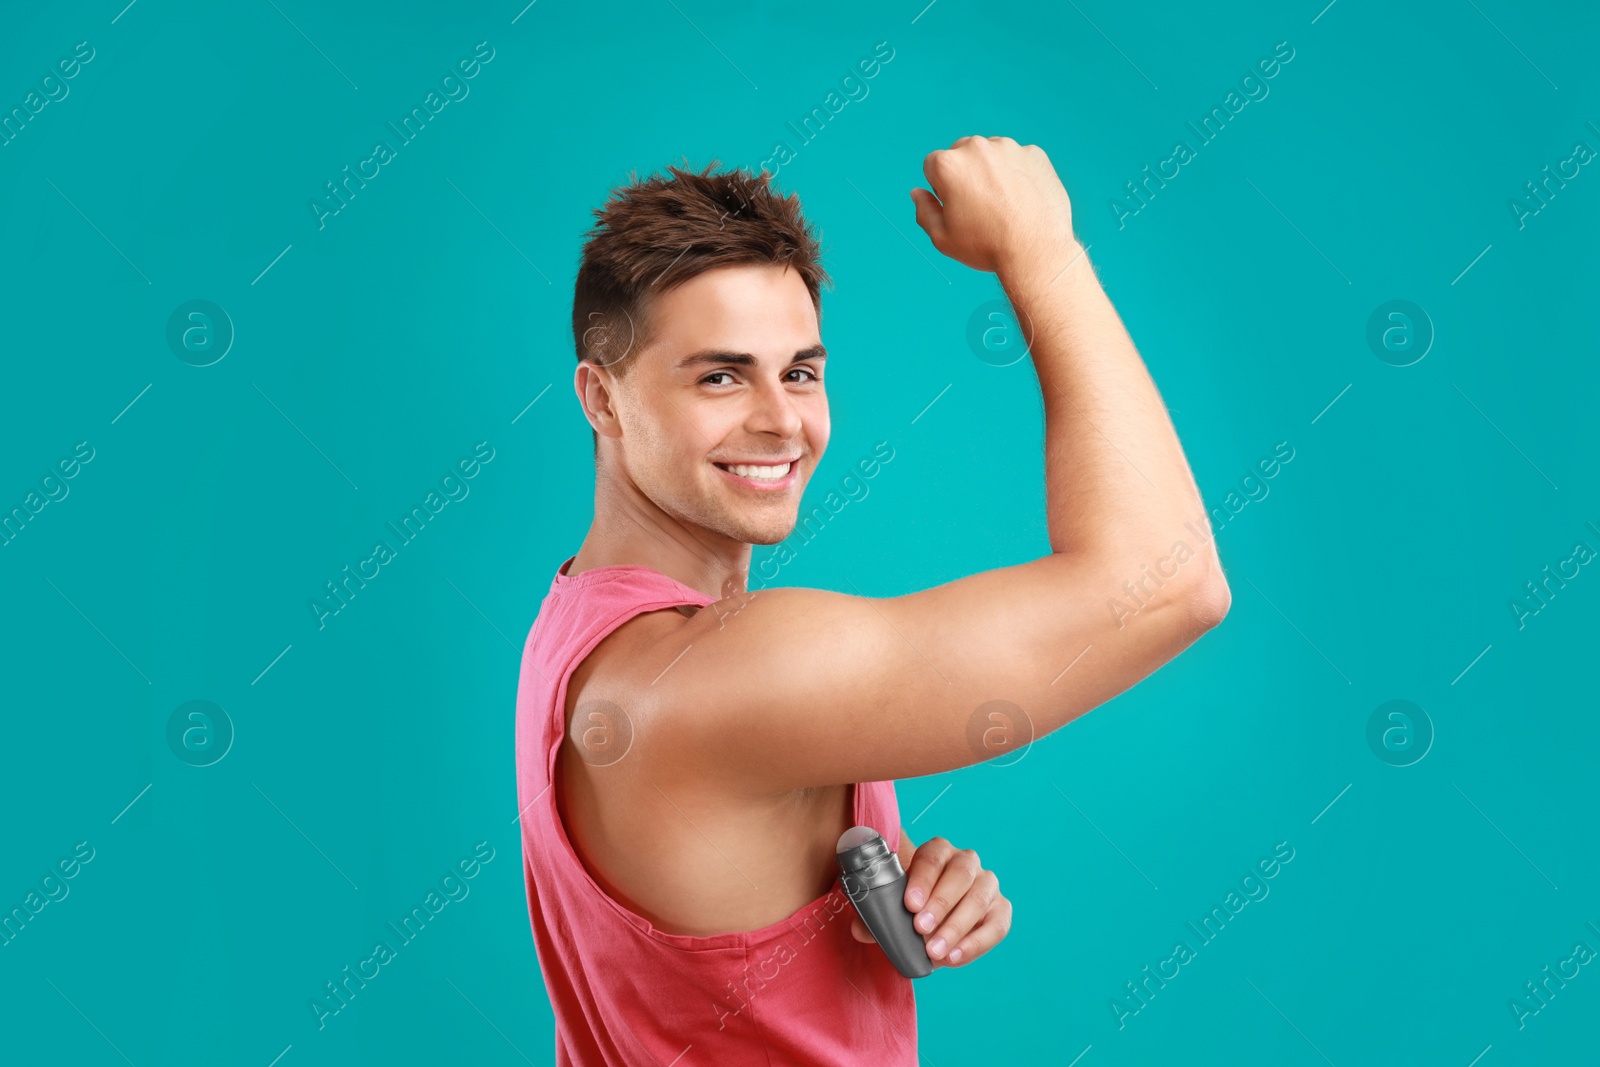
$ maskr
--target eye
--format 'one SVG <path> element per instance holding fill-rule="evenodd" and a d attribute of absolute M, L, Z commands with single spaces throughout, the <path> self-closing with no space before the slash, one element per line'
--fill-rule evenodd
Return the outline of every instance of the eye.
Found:
<path fill-rule="evenodd" d="M 820 383 L 821 378 L 815 371 L 807 367 L 796 367 L 791 369 L 785 377 L 789 380 L 805 383 Z M 700 378 L 700 384 L 719 385 L 724 383 L 713 380 L 720 378 L 733 378 L 732 372 L 726 371 L 717 371 Z M 806 376 L 797 380 L 789 377 L 797 373 Z"/>

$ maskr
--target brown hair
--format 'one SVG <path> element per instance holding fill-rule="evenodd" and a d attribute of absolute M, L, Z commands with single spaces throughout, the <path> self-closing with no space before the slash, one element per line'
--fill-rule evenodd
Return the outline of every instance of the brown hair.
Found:
<path fill-rule="evenodd" d="M 716 159 L 702 173 L 669 165 L 670 177 L 653 175 L 643 181 L 632 171 L 627 185 L 614 189 L 604 206 L 592 212 L 599 223 L 587 232 L 575 285 L 572 322 L 577 359 L 608 367 L 621 379 L 633 362 L 632 355 L 650 342 L 652 298 L 712 268 L 747 263 L 784 263 L 796 269 L 809 291 L 821 322 L 821 287 L 833 285 L 821 262 L 821 246 L 794 193 L 784 197 L 771 187 L 772 174 L 764 170 L 758 175 L 744 168 L 712 174 Z"/>

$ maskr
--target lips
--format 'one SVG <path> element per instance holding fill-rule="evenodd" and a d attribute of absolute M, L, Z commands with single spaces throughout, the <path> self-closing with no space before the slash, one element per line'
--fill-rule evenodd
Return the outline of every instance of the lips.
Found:
<path fill-rule="evenodd" d="M 711 461 L 713 466 L 722 472 L 724 476 L 741 486 L 752 489 L 764 491 L 783 490 L 793 486 L 797 481 L 799 466 L 797 458 L 792 460 L 781 459 L 747 463 L 724 463 L 717 461 Z M 788 470 L 781 476 L 774 478 L 760 478 L 739 474 L 730 468 L 735 467 L 748 467 L 752 466 L 773 467 L 779 466 L 788 463 Z"/>

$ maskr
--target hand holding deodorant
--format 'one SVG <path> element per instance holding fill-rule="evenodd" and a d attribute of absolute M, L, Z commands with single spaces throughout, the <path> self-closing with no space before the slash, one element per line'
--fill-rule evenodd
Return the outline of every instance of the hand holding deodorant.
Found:
<path fill-rule="evenodd" d="M 904 904 L 907 877 L 896 852 L 890 849 L 880 834 L 869 826 L 856 826 L 846 831 L 837 842 L 837 853 L 842 887 L 866 926 L 900 974 L 908 978 L 919 978 L 931 973 L 935 967 L 926 952 L 924 937 L 914 928 L 914 917 Z"/>

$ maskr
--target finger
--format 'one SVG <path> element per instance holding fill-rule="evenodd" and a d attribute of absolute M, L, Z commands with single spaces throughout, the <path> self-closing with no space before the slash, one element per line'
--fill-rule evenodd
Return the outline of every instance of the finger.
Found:
<path fill-rule="evenodd" d="M 906 867 L 908 875 L 904 899 L 905 907 L 914 912 L 920 911 L 927 902 L 944 866 L 956 851 L 953 845 L 945 838 L 937 836 L 927 840 L 915 850 L 910 865 Z"/>
<path fill-rule="evenodd" d="M 965 938 L 984 918 L 1000 898 L 997 876 L 992 871 L 981 870 L 971 886 L 927 942 L 928 956 L 937 959 L 943 958 Z"/>
<path fill-rule="evenodd" d="M 865 943 L 876 943 L 870 931 L 858 915 L 852 915 L 851 930 L 852 935 L 857 941 Z"/>
<path fill-rule="evenodd" d="M 956 851 L 943 864 L 937 880 L 928 895 L 927 905 L 915 920 L 915 928 L 925 935 L 932 933 L 965 895 L 981 871 L 978 855 L 973 849 Z"/>
<path fill-rule="evenodd" d="M 900 843 L 896 853 L 900 862 L 902 870 L 909 870 L 917 848 L 906 833 L 903 827 L 900 827 Z"/>
<path fill-rule="evenodd" d="M 921 188 L 912 188 L 911 194 L 915 207 L 915 221 L 936 243 L 944 237 L 943 208 L 933 193 Z"/>
<path fill-rule="evenodd" d="M 947 199 L 947 188 L 944 180 L 949 162 L 950 150 L 934 150 L 924 157 L 923 172 L 929 187 L 941 202 Z"/>
<path fill-rule="evenodd" d="M 1002 903 L 995 906 L 974 929 L 958 942 L 956 947 L 950 951 L 943 962 L 949 966 L 960 966 L 971 962 L 986 953 L 1008 934 L 1011 925 L 1012 907 L 1009 899 L 1001 898 Z"/>

